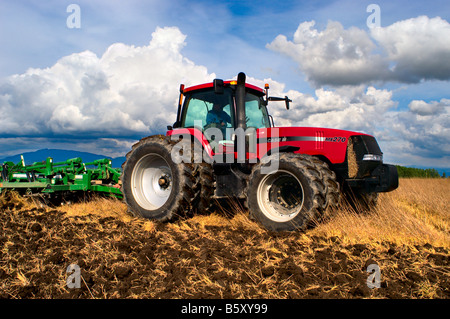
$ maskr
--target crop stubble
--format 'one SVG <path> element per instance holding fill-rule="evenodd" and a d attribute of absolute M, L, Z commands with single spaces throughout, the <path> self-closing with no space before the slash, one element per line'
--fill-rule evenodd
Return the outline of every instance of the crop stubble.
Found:
<path fill-rule="evenodd" d="M 55 209 L 37 205 L 11 195 L 3 196 L 0 201 L 0 298 L 281 298 L 450 298 L 449 263 L 448 211 L 438 211 L 448 206 L 448 201 L 437 203 L 415 190 L 427 180 L 401 180 L 401 187 L 393 193 L 383 194 L 377 211 L 362 215 L 355 214 L 347 208 L 342 208 L 328 221 L 305 233 L 289 232 L 274 233 L 266 231 L 247 218 L 243 211 L 221 212 L 206 216 L 196 216 L 173 223 L 156 223 L 129 216 L 123 203 L 115 200 L 95 199 L 89 202 L 68 205 Z M 71 264 L 77 264 L 81 270 L 81 288 L 68 288 L 66 268 Z M 381 272 L 381 287 L 372 289 L 367 286 L 367 267 L 371 264 L 379 265 Z M 448 193 L 449 182 L 440 182 L 439 188 Z M 393 220 L 383 229 L 376 230 L 388 220 L 390 213 Z"/>

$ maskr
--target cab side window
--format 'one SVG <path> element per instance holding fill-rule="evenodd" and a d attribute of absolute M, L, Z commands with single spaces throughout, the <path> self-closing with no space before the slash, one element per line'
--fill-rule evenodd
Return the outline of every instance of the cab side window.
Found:
<path fill-rule="evenodd" d="M 246 123 L 247 127 L 261 128 L 270 127 L 270 124 L 268 120 L 267 110 L 261 103 L 261 99 L 253 94 L 247 94 L 246 97 L 245 107 L 246 111 L 246 118 L 247 122 Z"/>

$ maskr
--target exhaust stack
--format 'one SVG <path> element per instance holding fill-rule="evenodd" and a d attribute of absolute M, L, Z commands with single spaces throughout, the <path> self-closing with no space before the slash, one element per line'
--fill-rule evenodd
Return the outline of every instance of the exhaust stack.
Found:
<path fill-rule="evenodd" d="M 237 118 L 236 128 L 242 128 L 245 132 L 246 128 L 246 124 L 245 101 L 245 94 L 246 96 L 245 87 L 246 76 L 244 72 L 240 72 L 237 77 L 236 96 L 236 120 Z"/>

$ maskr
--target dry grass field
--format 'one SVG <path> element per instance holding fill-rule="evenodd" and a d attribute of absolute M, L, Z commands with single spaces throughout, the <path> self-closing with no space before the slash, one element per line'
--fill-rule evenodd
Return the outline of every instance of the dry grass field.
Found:
<path fill-rule="evenodd" d="M 0 197 L 0 298 L 234 298 L 257 299 L 316 298 L 409 298 L 446 299 L 450 297 L 450 231 L 450 181 L 442 179 L 400 179 L 400 188 L 393 192 L 380 195 L 377 208 L 368 213 L 357 214 L 345 204 L 325 221 L 306 233 L 290 232 L 273 233 L 265 230 L 249 218 L 241 208 L 225 208 L 207 216 L 198 215 L 169 223 L 158 223 L 129 216 L 122 201 L 100 198 L 53 208 L 9 194 Z M 65 282 L 69 275 L 66 271 L 70 264 L 79 265 L 81 273 L 81 288 L 69 288 Z M 380 270 L 380 288 L 369 288 L 367 267 L 374 263 Z"/>

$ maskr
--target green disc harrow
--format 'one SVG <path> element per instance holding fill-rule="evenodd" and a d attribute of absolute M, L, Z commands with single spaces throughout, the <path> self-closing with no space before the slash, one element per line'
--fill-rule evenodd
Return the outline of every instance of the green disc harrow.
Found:
<path fill-rule="evenodd" d="M 44 161 L 26 165 L 22 155 L 21 160 L 17 165 L 10 161 L 0 164 L 0 192 L 4 190 L 13 190 L 25 195 L 42 194 L 56 194 L 66 192 L 89 192 L 100 193 L 118 198 L 122 198 L 122 194 L 119 187 L 120 173 L 120 169 L 112 168 L 110 159 L 101 159 L 87 163 L 83 163 L 82 159 L 78 157 L 61 162 L 53 162 L 53 158 L 49 157 Z"/>

